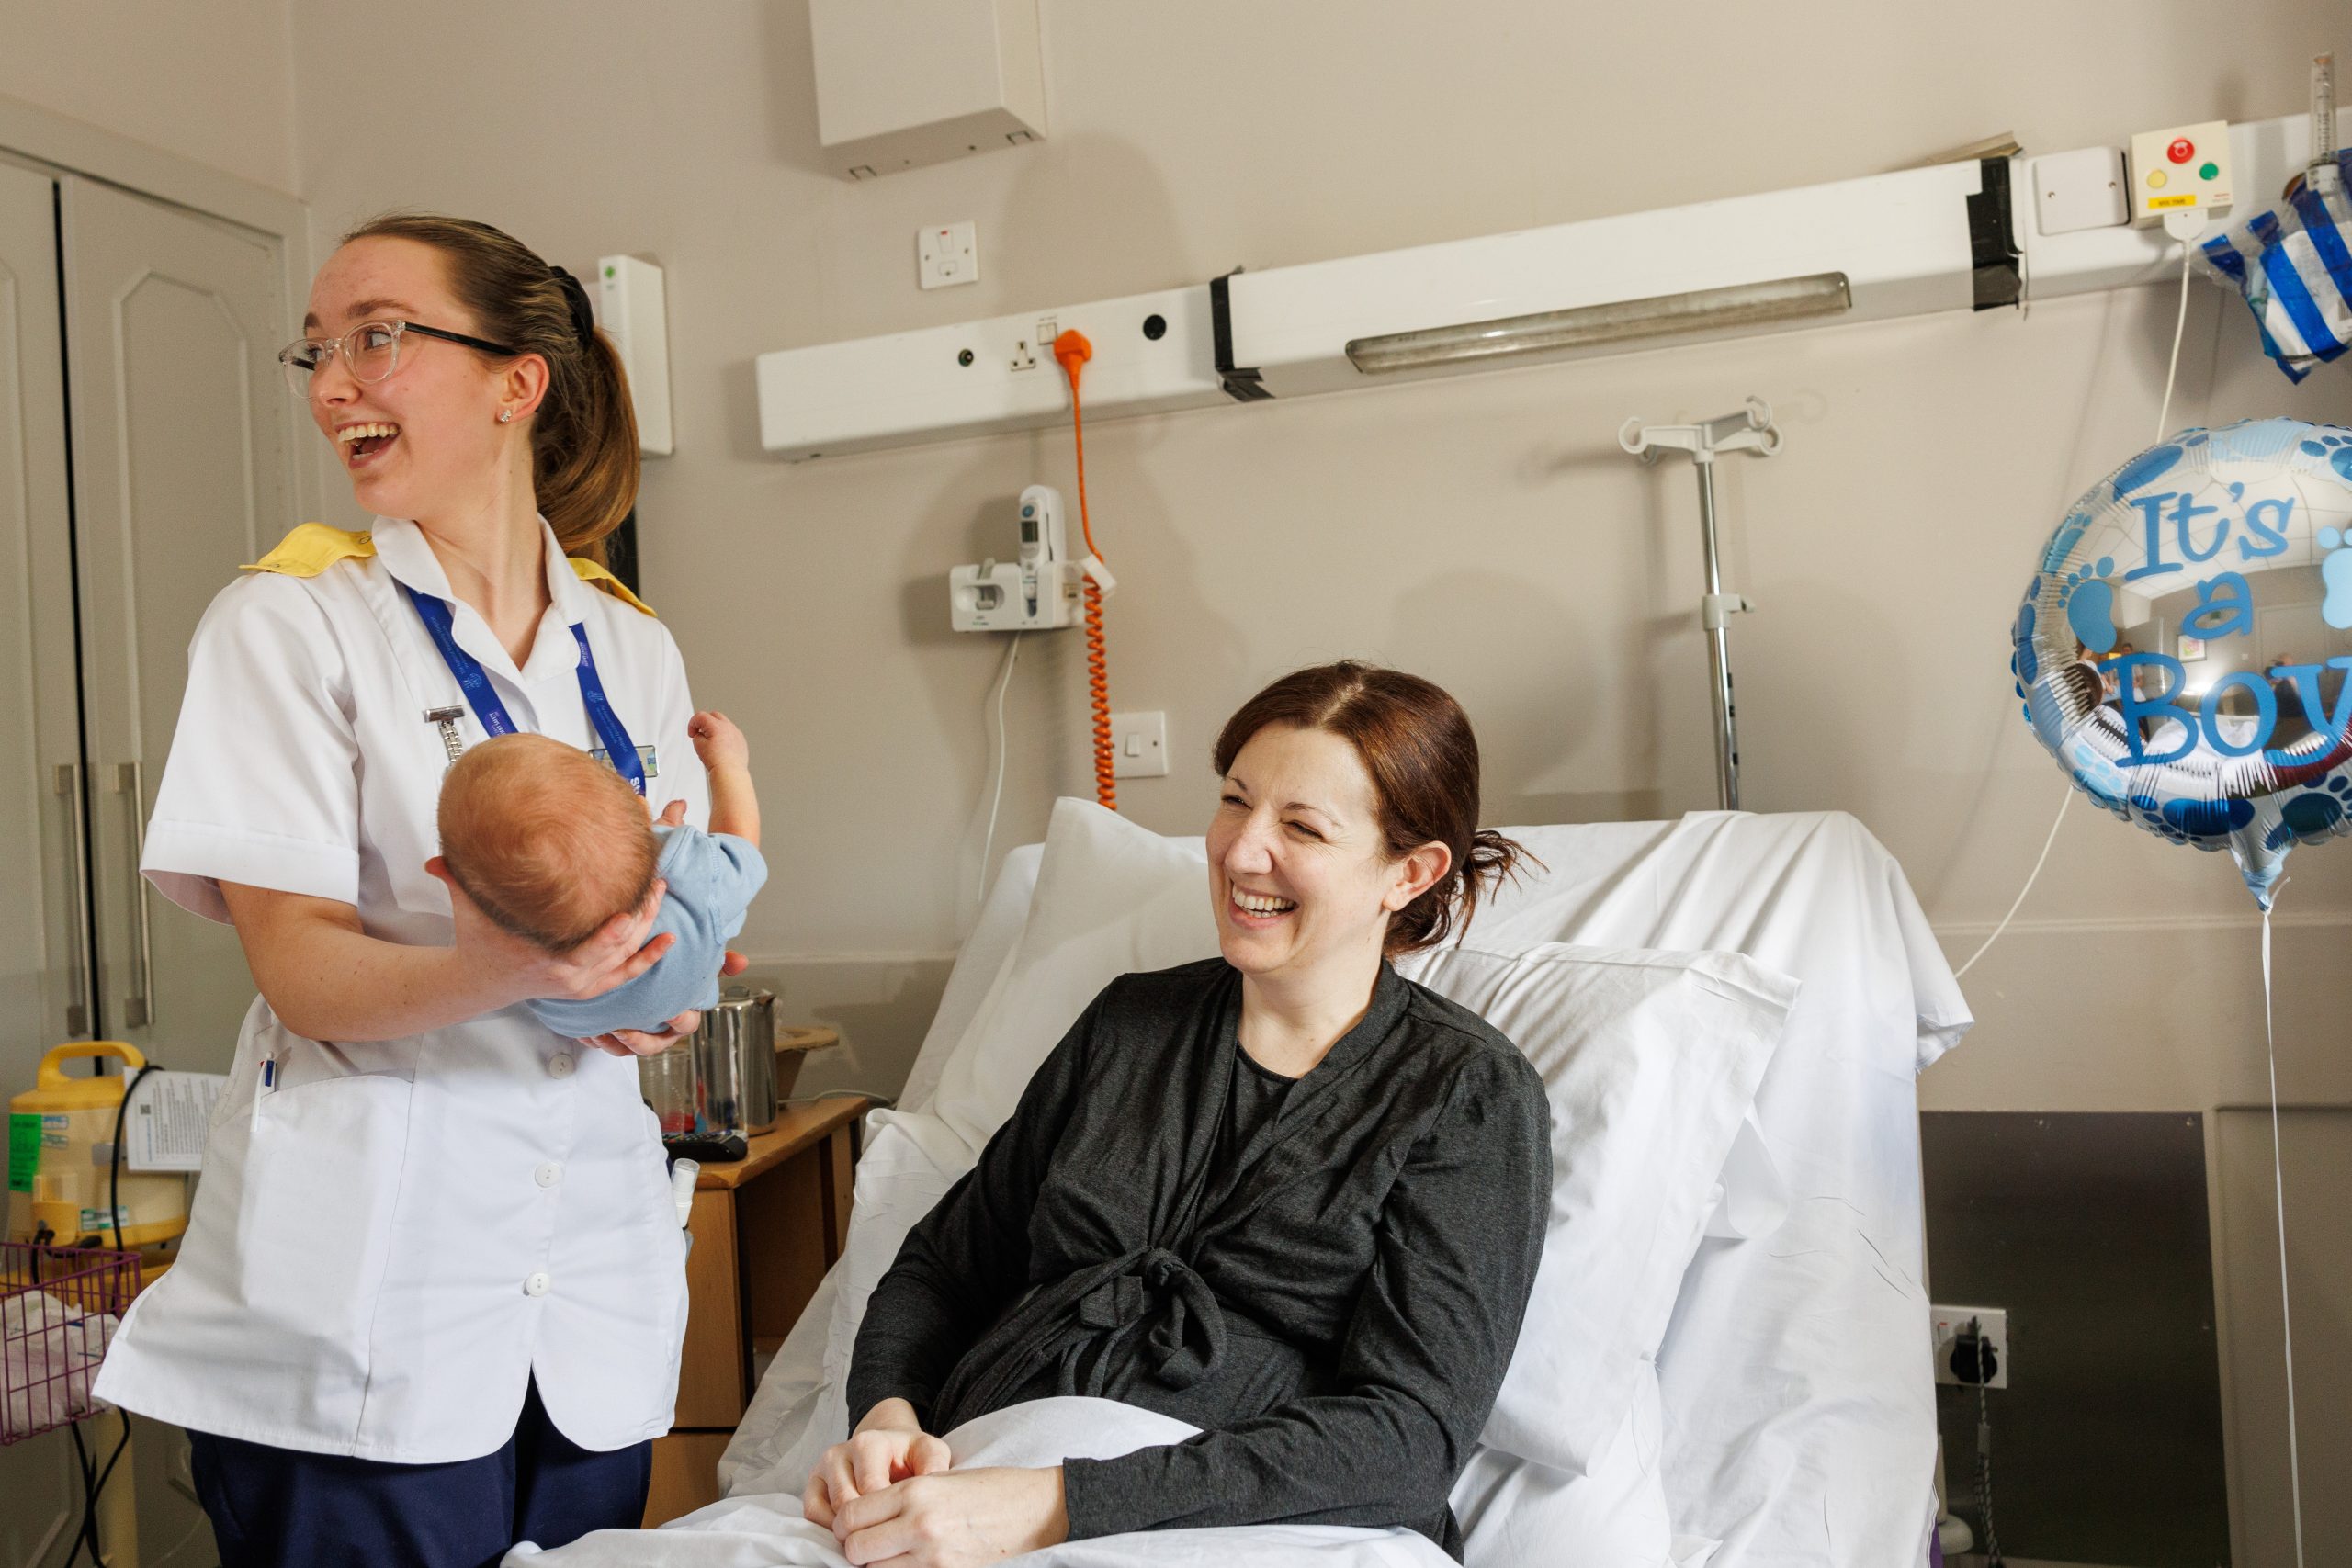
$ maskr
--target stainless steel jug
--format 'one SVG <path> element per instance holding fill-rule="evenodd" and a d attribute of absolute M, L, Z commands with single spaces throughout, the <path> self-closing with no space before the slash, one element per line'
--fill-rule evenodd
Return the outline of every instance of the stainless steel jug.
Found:
<path fill-rule="evenodd" d="M 697 1131 L 705 1136 L 722 1137 L 729 1134 L 754 1134 L 772 1128 L 779 1112 L 775 1047 L 775 997 L 771 991 L 733 984 L 725 987 L 718 1003 L 705 1010 L 702 1023 L 692 1039 L 697 1097 Z"/>

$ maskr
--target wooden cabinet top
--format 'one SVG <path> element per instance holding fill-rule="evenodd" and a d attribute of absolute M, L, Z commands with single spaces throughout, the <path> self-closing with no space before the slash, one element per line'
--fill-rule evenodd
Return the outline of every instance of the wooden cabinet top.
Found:
<path fill-rule="evenodd" d="M 734 1189 L 821 1142 L 833 1131 L 862 1117 L 874 1102 L 863 1096 L 842 1096 L 785 1106 L 770 1131 L 750 1136 L 748 1156 L 741 1161 L 704 1164 L 696 1181 L 696 1190 Z"/>

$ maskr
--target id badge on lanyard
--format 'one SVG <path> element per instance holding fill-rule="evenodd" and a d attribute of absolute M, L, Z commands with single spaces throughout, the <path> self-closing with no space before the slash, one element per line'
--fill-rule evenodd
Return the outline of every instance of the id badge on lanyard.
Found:
<path fill-rule="evenodd" d="M 516 732 L 516 728 L 481 663 L 458 645 L 453 634 L 454 615 L 448 603 L 401 585 L 486 734 L 494 737 Z M 598 674 L 584 624 L 573 623 L 570 628 L 579 651 L 575 671 L 591 725 L 601 742 L 601 754 L 641 796 L 647 793 L 647 763 L 608 700 Z M 437 724 L 453 764 L 461 750 L 457 741 L 455 724 L 459 709 L 435 708 L 424 714 L 428 721 Z"/>

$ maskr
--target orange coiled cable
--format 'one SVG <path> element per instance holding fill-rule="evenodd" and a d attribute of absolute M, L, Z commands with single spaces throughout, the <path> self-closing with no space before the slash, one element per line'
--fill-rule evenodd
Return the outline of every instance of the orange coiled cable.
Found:
<path fill-rule="evenodd" d="M 1092 716 L 1093 765 L 1099 804 L 1115 812 L 1115 756 L 1110 715 L 1106 639 L 1103 627 L 1102 586 L 1090 570 L 1084 589 L 1085 643 L 1087 649 L 1088 682 Z M 1066 371 L 1071 392 L 1074 446 L 1082 533 L 1090 558 L 1101 559 L 1091 531 L 1084 468 L 1082 428 L 1079 388 L 1081 367 L 1091 356 L 1091 342 L 1080 333 L 1070 329 L 1060 333 L 1053 344 L 1054 356 Z"/>

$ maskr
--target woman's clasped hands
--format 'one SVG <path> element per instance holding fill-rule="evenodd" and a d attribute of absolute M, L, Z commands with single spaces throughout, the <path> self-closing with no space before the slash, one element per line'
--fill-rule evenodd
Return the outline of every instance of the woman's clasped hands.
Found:
<path fill-rule="evenodd" d="M 910 1404 L 894 1398 L 876 1406 L 851 1438 L 828 1450 L 813 1470 L 802 1500 L 806 1518 L 830 1528 L 852 1564 L 889 1563 L 913 1568 L 967 1568 L 1054 1545 L 1068 1538 L 1061 1470 L 1000 1468 L 951 1471 L 949 1448 L 940 1438 L 922 1432 Z"/>

